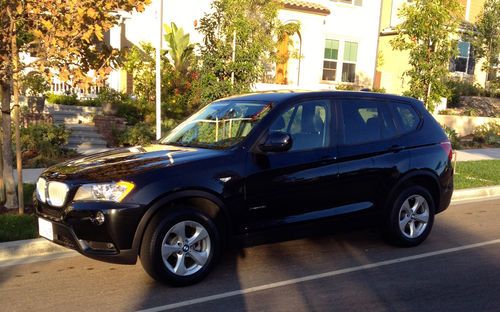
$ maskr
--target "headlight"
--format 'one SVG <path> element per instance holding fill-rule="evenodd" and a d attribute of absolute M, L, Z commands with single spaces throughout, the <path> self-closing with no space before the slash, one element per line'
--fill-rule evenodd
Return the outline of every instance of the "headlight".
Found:
<path fill-rule="evenodd" d="M 65 203 L 69 188 L 65 183 L 54 181 L 52 181 L 48 183 L 47 190 L 47 196 L 48 194 L 47 200 L 48 204 L 55 207 L 62 207 Z"/>
<path fill-rule="evenodd" d="M 86 184 L 79 187 L 75 195 L 74 200 L 77 201 L 107 201 L 120 202 L 134 189 L 134 184 L 129 182 L 121 181 L 119 182 L 106 183 L 98 184 Z"/>
<path fill-rule="evenodd" d="M 45 203 L 46 201 L 46 185 L 47 183 L 45 179 L 41 178 L 39 178 L 36 184 L 36 193 L 37 197 L 41 202 Z"/>

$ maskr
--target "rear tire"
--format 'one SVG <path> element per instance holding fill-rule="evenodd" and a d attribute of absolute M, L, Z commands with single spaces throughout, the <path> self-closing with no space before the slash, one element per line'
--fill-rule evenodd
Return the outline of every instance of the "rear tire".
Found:
<path fill-rule="evenodd" d="M 425 240 L 430 233 L 434 222 L 435 208 L 434 200 L 428 190 L 419 185 L 406 188 L 402 190 L 392 203 L 385 216 L 383 232 L 386 239 L 389 243 L 400 246 L 407 247 L 417 246 Z"/>
<path fill-rule="evenodd" d="M 146 229 L 141 246 L 140 257 L 141 263 L 146 272 L 155 280 L 175 286 L 187 286 L 201 281 L 211 270 L 219 256 L 221 241 L 218 229 L 213 221 L 205 214 L 191 207 L 179 207 L 172 211 L 162 212 L 155 216 Z"/>

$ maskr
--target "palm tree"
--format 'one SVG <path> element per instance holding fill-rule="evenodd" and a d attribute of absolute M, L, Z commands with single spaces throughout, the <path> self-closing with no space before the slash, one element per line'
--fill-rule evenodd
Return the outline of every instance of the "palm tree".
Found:
<path fill-rule="evenodd" d="M 190 35 L 184 32 L 183 28 L 178 28 L 176 24 L 172 22 L 170 27 L 166 24 L 164 25 L 165 33 L 166 33 L 165 38 L 169 46 L 168 50 L 174 70 L 178 73 L 182 75 L 187 73 L 192 62 L 193 56 L 194 45 L 190 43 Z"/>

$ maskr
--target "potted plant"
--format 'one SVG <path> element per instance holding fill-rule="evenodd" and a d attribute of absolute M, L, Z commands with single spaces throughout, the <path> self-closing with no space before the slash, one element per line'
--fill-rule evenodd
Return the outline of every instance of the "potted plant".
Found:
<path fill-rule="evenodd" d="M 102 103 L 103 113 L 106 115 L 116 115 L 117 112 L 120 104 L 124 99 L 124 95 L 123 95 L 119 92 L 109 88 L 103 88 L 99 94 L 97 100 Z"/>
<path fill-rule="evenodd" d="M 23 89 L 27 97 L 27 102 L 29 110 L 34 113 L 35 112 L 42 113 L 45 103 L 45 99 L 44 94 L 51 89 L 46 79 L 40 73 L 32 71 L 23 77 L 22 81 Z"/>

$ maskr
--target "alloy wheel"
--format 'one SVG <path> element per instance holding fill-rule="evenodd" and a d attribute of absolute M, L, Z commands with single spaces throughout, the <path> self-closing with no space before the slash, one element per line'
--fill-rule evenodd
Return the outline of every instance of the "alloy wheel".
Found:
<path fill-rule="evenodd" d="M 199 223 L 194 221 L 181 221 L 170 228 L 164 237 L 161 246 L 161 255 L 164 263 L 168 270 L 174 274 L 181 276 L 189 276 L 201 270 L 208 261 L 212 251 L 210 235 L 205 227 Z"/>
<path fill-rule="evenodd" d="M 403 203 L 400 209 L 399 214 L 399 227 L 402 233 L 405 237 L 413 239 L 418 237 L 423 234 L 428 224 L 429 220 L 429 206 L 426 200 L 423 196 L 419 195 L 412 195 L 407 198 Z"/>

